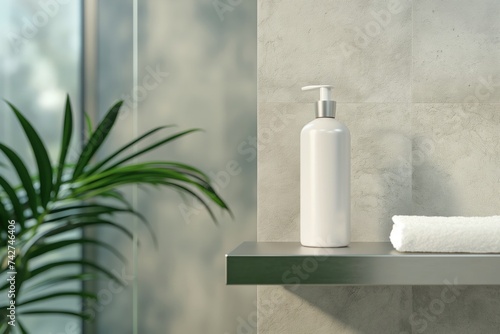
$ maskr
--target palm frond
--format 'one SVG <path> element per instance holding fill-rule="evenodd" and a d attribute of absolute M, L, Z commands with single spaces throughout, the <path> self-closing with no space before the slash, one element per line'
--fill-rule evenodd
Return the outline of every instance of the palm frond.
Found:
<path fill-rule="evenodd" d="M 114 168 L 124 163 L 144 154 L 155 149 L 172 141 L 182 137 L 188 134 L 199 131 L 203 131 L 200 129 L 191 129 L 173 135 L 168 137 L 153 144 L 147 147 L 120 160 L 111 166 L 106 169 L 107 170 L 113 169 Z"/>
<path fill-rule="evenodd" d="M 151 130 L 144 134 L 138 138 L 125 145 L 111 154 L 100 162 L 95 165 L 92 169 L 87 172 L 86 171 L 86 175 L 91 175 L 93 174 L 101 168 L 120 154 L 128 149 L 132 147 L 141 141 L 161 130 L 172 126 L 162 126 Z"/>
<path fill-rule="evenodd" d="M 45 209 L 50 199 L 53 184 L 52 183 L 52 166 L 46 149 L 44 144 L 36 131 L 30 123 L 26 119 L 17 108 L 10 103 L 8 103 L 22 127 L 31 145 L 32 151 L 35 157 L 38 168 L 39 175 L 40 189 L 39 193 L 42 207 Z"/>
<path fill-rule="evenodd" d="M 77 245 L 83 245 L 85 244 L 98 246 L 102 248 L 107 250 L 118 258 L 120 261 L 125 262 L 127 261 L 125 257 L 114 247 L 102 241 L 96 239 L 86 238 L 78 238 L 76 239 L 65 239 L 60 241 L 56 241 L 39 245 L 37 245 L 26 255 L 26 259 L 31 259 L 45 255 L 50 255 L 56 250 Z"/>
<path fill-rule="evenodd" d="M 107 269 L 103 266 L 91 261 L 87 260 L 83 260 L 63 260 L 47 263 L 30 270 L 29 274 L 29 278 L 31 279 L 56 268 L 66 267 L 71 266 L 81 266 L 90 268 L 96 272 L 104 274 L 105 276 L 119 284 L 123 283 L 119 277 L 111 271 Z"/>
<path fill-rule="evenodd" d="M 6 156 L 10 160 L 18 176 L 21 181 L 23 188 L 27 195 L 29 205 L 35 218 L 39 218 L 39 213 L 38 209 L 39 203 L 39 199 L 36 193 L 35 188 L 30 175 L 26 166 L 20 157 L 10 148 L 1 143 L 0 144 L 0 149 Z"/>
<path fill-rule="evenodd" d="M 60 292 L 55 292 L 51 293 L 24 301 L 19 302 L 18 307 L 23 306 L 24 306 L 38 302 L 47 300 L 70 296 L 75 297 L 80 297 L 86 299 L 88 299 L 97 300 L 97 296 L 95 294 L 81 291 L 62 291 Z"/>
<path fill-rule="evenodd" d="M 8 196 L 14 215 L 10 218 L 16 220 L 23 228 L 25 220 L 24 211 L 20 201 L 13 187 L 9 183 L 6 179 L 0 176 L 0 187 L 5 193 Z"/>
<path fill-rule="evenodd" d="M 72 179 L 74 180 L 78 178 L 83 172 L 85 168 L 98 150 L 107 137 L 115 123 L 120 109 L 124 101 L 119 101 L 110 109 L 96 130 L 92 135 L 86 144 L 82 152 L 74 169 Z"/>
<path fill-rule="evenodd" d="M 73 118 L 71 105 L 70 101 L 69 96 L 67 96 L 64 119 L 63 124 L 63 133 L 61 142 L 61 146 L 59 162 L 57 170 L 57 174 L 55 183 L 54 188 L 54 197 L 57 198 L 62 181 L 64 170 L 66 163 L 66 159 L 67 155 L 70 145 L 72 137 L 73 125 Z"/>
<path fill-rule="evenodd" d="M 80 312 L 76 312 L 70 311 L 63 309 L 43 309 L 41 310 L 34 310 L 22 311 L 18 314 L 25 316 L 23 315 L 64 315 L 76 317 L 80 318 L 84 320 L 89 320 L 89 316 L 84 313 Z"/>
<path fill-rule="evenodd" d="M 39 303 L 60 298 L 71 297 L 87 300 L 95 300 L 96 296 L 88 291 L 58 289 L 63 283 L 102 279 L 110 279 L 122 285 L 120 278 L 109 268 L 93 260 L 84 258 L 64 258 L 54 259 L 53 253 L 61 254 L 70 247 L 83 245 L 100 248 L 109 252 L 125 263 L 126 259 L 109 241 L 87 237 L 75 237 L 75 232 L 81 232 L 88 228 L 107 227 L 132 239 L 133 233 L 117 219 L 118 215 L 134 216 L 147 228 L 155 245 L 157 241 L 153 228 L 144 215 L 134 209 L 120 189 L 130 185 L 168 188 L 193 197 L 203 205 L 213 221 L 217 224 L 217 217 L 211 206 L 214 205 L 232 214 L 227 204 L 212 186 L 210 177 L 197 168 L 180 162 L 168 161 L 151 161 L 136 163 L 134 159 L 201 129 L 191 129 L 171 134 L 140 148 L 135 152 L 129 152 L 131 148 L 143 144 L 145 140 L 172 126 L 159 126 L 130 141 L 100 160 L 96 160 L 96 154 L 110 133 L 116 122 L 122 102 L 118 102 L 110 109 L 94 131 L 89 116 L 85 114 L 87 135 L 81 152 L 75 160 L 69 154 L 73 133 L 73 115 L 69 95 L 66 100 L 59 155 L 56 167 L 52 165 L 44 143 L 33 126 L 15 106 L 8 103 L 24 131 L 36 161 L 36 171 L 31 174 L 22 157 L 4 143 L 0 143 L 0 150 L 7 159 L 8 165 L 0 163 L 0 241 L 0 274 L 7 271 L 6 223 L 10 220 L 16 220 L 16 281 L 19 333 L 29 333 L 21 321 L 25 316 L 64 315 L 87 319 L 84 313 L 59 309 L 48 309 L 37 307 Z M 0 309 L 0 334 L 6 333 L 10 330 L 2 309 Z M 21 184 L 15 184 L 3 174 L 9 167 L 17 176 Z M 0 293 L 4 293 L 9 283 L 0 281 Z M 68 269 L 70 273 L 60 274 L 58 269 Z M 83 268 L 83 272 L 75 273 L 75 268 Z"/>
<path fill-rule="evenodd" d="M 81 282 L 92 280 L 97 280 L 99 277 L 99 275 L 95 273 L 82 273 L 84 274 L 61 275 L 54 277 L 50 277 L 46 279 L 40 281 L 34 284 L 32 284 L 24 289 L 24 293 L 28 293 L 39 290 L 45 290 L 54 286 L 64 283 L 76 281 Z"/>

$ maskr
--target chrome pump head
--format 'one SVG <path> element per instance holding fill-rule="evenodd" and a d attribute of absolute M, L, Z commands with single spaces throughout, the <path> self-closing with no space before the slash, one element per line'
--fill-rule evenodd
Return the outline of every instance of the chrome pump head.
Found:
<path fill-rule="evenodd" d="M 320 89 L 320 100 L 316 104 L 316 118 L 335 118 L 336 112 L 336 102 L 331 99 L 331 91 L 333 87 L 329 85 L 311 85 L 302 87 L 302 90 L 305 91 L 316 89 Z"/>

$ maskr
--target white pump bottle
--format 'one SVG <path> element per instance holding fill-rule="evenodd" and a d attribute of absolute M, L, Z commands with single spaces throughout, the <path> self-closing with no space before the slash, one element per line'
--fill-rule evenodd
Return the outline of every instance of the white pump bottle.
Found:
<path fill-rule="evenodd" d="M 331 98 L 331 86 L 327 85 L 304 86 L 302 90 L 320 89 L 320 99 L 316 105 L 316 119 L 305 125 L 301 132 L 300 157 L 300 241 L 303 246 L 314 247 L 344 247 L 349 245 L 350 237 L 350 132 L 344 124 L 335 119 L 336 111 L 336 103 Z"/>

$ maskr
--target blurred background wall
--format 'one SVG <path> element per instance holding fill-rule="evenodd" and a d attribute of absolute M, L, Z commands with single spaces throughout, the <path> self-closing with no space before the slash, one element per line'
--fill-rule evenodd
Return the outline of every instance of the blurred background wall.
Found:
<path fill-rule="evenodd" d="M 80 101 L 81 76 L 80 72 L 81 50 L 81 10 L 79 1 L 63 2 L 48 6 L 46 2 L 27 0 L 5 0 L 0 3 L 0 98 L 10 101 L 34 124 L 47 145 L 50 156 L 54 162 L 59 154 L 60 141 L 66 93 L 70 95 L 76 112 L 81 112 Z M 0 141 L 11 147 L 23 157 L 27 166 L 34 167 L 34 159 L 23 131 L 3 100 L 0 104 Z M 66 333 L 66 329 L 73 326 L 82 327 L 78 319 L 47 315 L 41 317 L 25 317 L 23 322 L 29 330 L 35 333 Z M 58 300 L 42 303 L 48 309 L 80 310 L 81 302 L 73 298 L 59 298 Z M 81 253 L 80 247 L 72 247 L 54 256 L 63 259 L 78 258 Z M 72 290 L 81 286 L 78 282 L 62 284 L 55 288 Z M 78 150 L 79 142 L 75 141 L 72 145 L 71 152 Z M 63 274 L 79 273 L 80 267 L 74 267 L 71 273 L 67 271 Z M 49 275 L 62 274 L 56 268 Z M 75 132 L 79 127 L 79 121 L 75 119 Z M 6 161 L 2 153 L 0 161 Z M 49 291 L 37 291 L 42 294 Z"/>
<path fill-rule="evenodd" d="M 187 137 L 151 154 L 146 158 L 186 162 L 199 167 L 214 178 L 216 187 L 229 204 L 236 218 L 232 220 L 227 214 L 219 216 L 219 227 L 214 224 L 207 213 L 190 198 L 182 199 L 177 193 L 150 189 L 126 189 L 132 200 L 135 191 L 136 207 L 150 219 L 159 242 L 157 250 L 152 244 L 151 238 L 143 227 L 136 230 L 141 245 L 135 249 L 130 241 L 103 228 L 92 232 L 110 240 L 128 256 L 130 261 L 125 267 L 104 253 L 93 252 L 103 264 L 125 276 L 128 284 L 123 291 L 108 294 L 108 282 L 102 281 L 92 287 L 104 298 L 89 306 L 96 314 L 95 322 L 84 325 L 88 333 L 235 333 L 240 319 L 255 313 L 256 290 L 252 287 L 225 287 L 224 254 L 243 240 L 256 240 L 256 2 L 197 0 L 171 1 L 139 0 L 137 28 L 138 58 L 133 59 L 133 0 L 99 0 L 93 20 L 98 25 L 94 48 L 97 61 L 96 81 L 91 84 L 97 109 L 87 111 L 96 122 L 117 99 L 124 99 L 125 103 L 115 131 L 102 150 L 101 154 L 158 125 L 177 124 L 176 130 L 198 127 L 206 130 Z M 82 113 L 80 93 L 82 86 L 82 1 L 5 0 L 0 6 L 0 95 L 18 106 L 37 125 L 53 156 L 57 153 L 65 94 L 70 93 L 76 112 Z M 14 120 L 3 105 L 0 110 L 0 139 L 20 150 L 26 147 Z M 55 316 L 32 320 L 27 325 L 38 333 L 66 333 L 68 323 L 81 325 L 78 320 Z M 71 299 L 58 301 L 58 307 L 79 309 L 81 302 Z M 61 256 L 79 256 L 81 249 L 75 249 Z M 123 220 L 123 224 L 136 229 L 135 222 Z M 45 23 L 36 19 L 39 13 L 48 18 Z M 138 85 L 134 86 L 134 67 Z M 73 143 L 76 151 L 80 143 Z"/>
<path fill-rule="evenodd" d="M 184 202 L 175 192 L 144 191 L 139 188 L 138 209 L 146 214 L 157 233 L 160 248 L 155 250 L 144 228 L 139 230 L 142 243 L 138 250 L 137 298 L 132 288 L 117 294 L 98 316 L 96 333 L 131 333 L 135 302 L 137 307 L 139 333 L 235 333 L 239 316 L 246 318 L 255 308 L 256 291 L 254 287 L 225 287 L 224 254 L 243 240 L 256 240 L 256 148 L 251 144 L 256 132 L 256 1 L 243 1 L 223 13 L 211 0 L 170 1 L 138 0 L 138 87 L 133 87 L 132 1 L 110 0 L 99 2 L 98 64 L 98 109 L 101 114 L 117 99 L 126 100 L 116 130 L 107 147 L 115 147 L 132 137 L 134 132 L 142 133 L 158 125 L 177 124 L 177 130 L 198 127 L 205 130 L 182 139 L 146 157 L 150 159 L 180 160 L 200 167 L 212 176 L 222 196 L 227 199 L 235 215 L 234 222 L 225 214 L 217 228 L 203 209 L 189 198 Z M 131 252 L 130 240 L 119 239 L 120 248 Z M 137 115 L 133 110 L 134 101 L 138 107 Z M 102 258 L 106 264 L 113 259 Z M 129 266 L 125 271 L 134 272 Z"/>

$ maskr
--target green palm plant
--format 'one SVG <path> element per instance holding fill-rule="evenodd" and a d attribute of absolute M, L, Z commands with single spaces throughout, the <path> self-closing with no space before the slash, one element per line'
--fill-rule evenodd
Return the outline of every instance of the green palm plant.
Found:
<path fill-rule="evenodd" d="M 96 161 L 96 154 L 115 124 L 122 102 L 118 102 L 110 109 L 94 131 L 89 127 L 89 135 L 76 161 L 70 161 L 68 154 L 73 132 L 73 115 L 69 96 L 66 103 L 59 159 L 55 166 L 51 161 L 43 141 L 30 123 L 16 107 L 8 103 L 26 135 L 36 162 L 37 171 L 32 175 L 23 160 L 15 151 L 0 142 L 0 151 L 6 158 L 7 164 L 0 165 L 0 277 L 7 277 L 7 273 L 16 270 L 15 291 L 16 327 L 9 326 L 8 321 L 10 299 L 6 298 L 11 286 L 4 278 L 0 282 L 0 334 L 15 332 L 28 333 L 22 321 L 25 315 L 41 315 L 54 314 L 74 316 L 87 319 L 85 312 L 75 312 L 62 309 L 48 309 L 36 306 L 42 302 L 64 297 L 72 297 L 95 301 L 96 295 L 82 289 L 68 290 L 48 289 L 61 284 L 107 277 L 121 284 L 120 279 L 113 272 L 91 259 L 61 260 L 50 256 L 56 252 L 60 252 L 75 244 L 106 248 L 124 261 L 123 256 L 111 245 L 96 238 L 75 236 L 75 230 L 81 232 L 86 228 L 98 226 L 108 226 L 130 237 L 133 233 L 113 219 L 116 215 L 125 213 L 137 217 L 152 232 L 144 217 L 134 209 L 120 191 L 120 187 L 131 185 L 150 185 L 170 188 L 194 197 L 201 202 L 216 223 L 216 217 L 210 205 L 214 204 L 230 213 L 228 206 L 212 187 L 209 177 L 197 168 L 179 162 L 163 161 L 135 162 L 135 158 L 198 130 L 192 129 L 171 134 L 142 148 L 131 150 L 153 135 L 170 127 L 166 126 L 154 128 L 102 159 Z M 76 274 L 52 274 L 59 269 L 81 267 L 83 271 Z M 10 165 L 20 184 L 16 184 L 3 173 Z"/>

